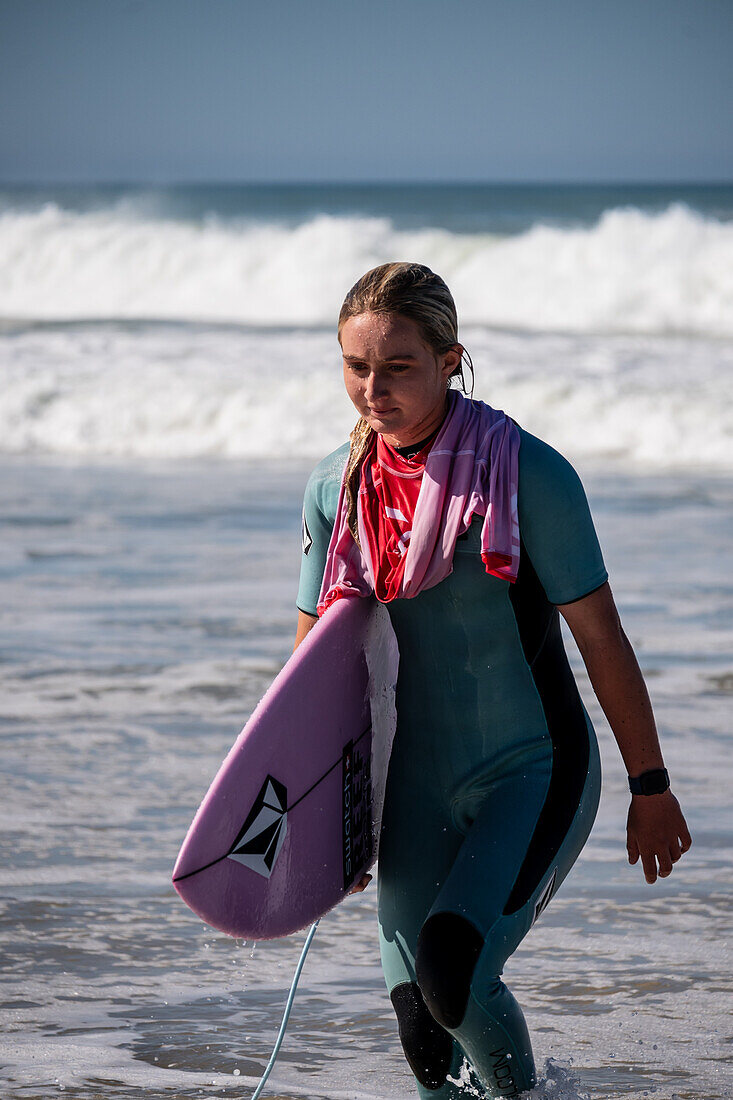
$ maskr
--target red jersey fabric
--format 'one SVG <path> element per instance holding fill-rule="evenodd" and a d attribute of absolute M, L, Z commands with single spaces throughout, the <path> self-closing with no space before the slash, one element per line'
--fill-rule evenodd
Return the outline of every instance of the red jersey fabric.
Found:
<path fill-rule="evenodd" d="M 413 518 L 421 486 L 427 457 L 438 431 L 410 459 L 402 456 L 378 434 L 376 445 L 363 463 L 360 486 L 362 517 L 375 574 L 375 595 L 381 602 L 389 602 L 397 596 L 405 569 L 405 555 L 410 541 Z"/>

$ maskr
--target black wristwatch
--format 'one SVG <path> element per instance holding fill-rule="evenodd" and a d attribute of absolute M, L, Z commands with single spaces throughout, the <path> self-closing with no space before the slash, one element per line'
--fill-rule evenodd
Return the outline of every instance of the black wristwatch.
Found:
<path fill-rule="evenodd" d="M 662 793 L 670 787 L 670 782 L 668 773 L 666 768 L 660 768 L 647 771 L 636 777 L 628 777 L 629 787 L 632 794 L 639 795 L 650 795 Z"/>

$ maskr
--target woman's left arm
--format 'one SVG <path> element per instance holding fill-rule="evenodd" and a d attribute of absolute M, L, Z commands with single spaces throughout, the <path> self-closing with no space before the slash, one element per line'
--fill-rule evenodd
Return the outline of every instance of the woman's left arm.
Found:
<path fill-rule="evenodd" d="M 636 777 L 648 770 L 665 767 L 649 697 L 636 657 L 621 624 L 608 582 L 590 594 L 576 601 L 558 606 L 576 641 L 595 693 L 611 727 L 630 777 Z M 627 821 L 627 846 L 629 862 L 633 864 L 641 857 L 646 881 L 650 883 L 671 873 L 673 865 L 691 845 L 691 838 L 677 800 L 669 789 L 663 793 L 651 795 L 633 795 Z"/>

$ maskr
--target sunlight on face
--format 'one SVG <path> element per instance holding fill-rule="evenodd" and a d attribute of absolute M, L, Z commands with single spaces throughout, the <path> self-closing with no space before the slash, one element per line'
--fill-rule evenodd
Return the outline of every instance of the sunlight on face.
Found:
<path fill-rule="evenodd" d="M 461 345 L 444 354 L 437 354 L 424 342 L 416 322 L 400 315 L 367 312 L 351 318 L 344 323 L 341 333 L 345 386 L 348 394 L 360 415 L 392 446 L 408 446 L 429 436 L 440 424 L 444 416 L 448 378 L 460 363 Z"/>

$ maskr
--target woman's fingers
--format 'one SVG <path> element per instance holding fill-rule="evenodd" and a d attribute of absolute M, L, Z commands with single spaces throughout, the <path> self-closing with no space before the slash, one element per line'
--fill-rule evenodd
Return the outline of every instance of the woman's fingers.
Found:
<path fill-rule="evenodd" d="M 675 844 L 665 849 L 661 845 L 657 848 L 651 848 L 640 852 L 646 881 L 651 884 L 655 882 L 657 877 L 664 878 L 668 877 L 672 872 L 674 863 L 681 858 L 682 852 L 679 844 L 675 842 Z M 635 863 L 636 859 L 629 856 L 630 862 Z"/>
<path fill-rule="evenodd" d="M 660 842 L 656 845 L 644 846 L 640 849 L 634 840 L 634 847 L 637 853 L 635 858 L 631 859 L 631 847 L 629 857 L 630 862 L 635 863 L 640 853 L 642 864 L 647 883 L 651 884 L 655 882 L 657 877 L 664 878 L 669 876 L 673 869 L 673 864 L 680 859 L 682 854 L 679 844 L 667 846 Z"/>
<path fill-rule="evenodd" d="M 640 853 L 635 837 L 631 833 L 627 833 L 627 850 L 629 863 L 633 865 L 638 861 Z"/>
<path fill-rule="evenodd" d="M 349 894 L 353 894 L 361 892 L 365 890 L 372 878 L 372 876 L 368 874 L 364 874 L 359 881 L 360 882 L 354 884 L 347 892 Z"/>
<path fill-rule="evenodd" d="M 658 878 L 667 878 L 671 873 L 674 865 L 689 848 L 692 842 L 685 820 L 674 795 L 669 790 L 662 794 L 653 796 L 633 797 L 627 823 L 627 847 L 630 864 L 636 863 L 640 856 L 647 883 L 652 884 Z"/>
<path fill-rule="evenodd" d="M 654 853 L 642 852 L 641 858 L 645 877 L 647 883 L 652 884 L 656 881 L 657 875 L 657 865 Z"/>
<path fill-rule="evenodd" d="M 669 850 L 658 855 L 659 873 L 659 877 L 666 877 L 670 875 L 672 871 L 673 862 Z"/>

